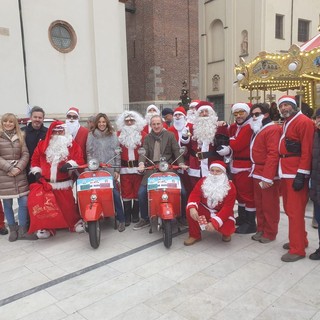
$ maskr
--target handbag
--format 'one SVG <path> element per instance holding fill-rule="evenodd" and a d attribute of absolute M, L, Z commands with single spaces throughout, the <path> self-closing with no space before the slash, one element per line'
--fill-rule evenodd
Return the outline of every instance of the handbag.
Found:
<path fill-rule="evenodd" d="M 65 220 L 61 210 L 58 205 L 54 194 L 52 190 L 52 186 L 42 178 L 41 178 L 38 183 L 34 183 L 30 185 L 30 192 L 28 198 L 28 207 L 30 219 L 30 227 L 28 231 L 30 233 L 43 229 L 47 229 L 68 228 L 68 224 Z"/>

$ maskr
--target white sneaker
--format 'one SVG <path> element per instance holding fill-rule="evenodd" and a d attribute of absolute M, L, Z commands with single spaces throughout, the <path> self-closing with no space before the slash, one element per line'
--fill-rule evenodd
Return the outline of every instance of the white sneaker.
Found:
<path fill-rule="evenodd" d="M 75 225 L 74 227 L 74 231 L 77 233 L 81 233 L 85 232 L 85 230 L 83 220 L 79 220 Z"/>
<path fill-rule="evenodd" d="M 51 234 L 48 230 L 42 229 L 43 230 L 38 230 L 36 233 L 37 237 L 40 239 L 46 239 L 50 237 L 51 235 Z"/>

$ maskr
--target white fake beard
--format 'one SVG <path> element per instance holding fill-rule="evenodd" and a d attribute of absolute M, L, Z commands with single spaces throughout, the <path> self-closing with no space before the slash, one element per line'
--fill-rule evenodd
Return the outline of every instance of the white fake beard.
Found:
<path fill-rule="evenodd" d="M 187 113 L 187 118 L 188 122 L 192 123 L 193 124 L 195 120 L 196 115 L 196 111 L 194 110 L 188 110 Z"/>
<path fill-rule="evenodd" d="M 179 118 L 181 119 L 175 119 L 174 117 L 173 122 L 173 124 L 174 128 L 178 131 L 182 131 L 182 130 L 185 126 L 186 122 L 186 118 L 184 117 Z"/>
<path fill-rule="evenodd" d="M 45 152 L 47 162 L 52 164 L 53 163 L 58 163 L 64 160 L 66 160 L 69 154 L 68 145 L 69 147 L 72 143 L 72 136 L 70 135 L 67 136 L 53 135 L 50 140 L 49 144 Z"/>
<path fill-rule="evenodd" d="M 262 121 L 264 117 L 265 116 L 261 115 L 260 116 L 256 118 L 256 120 L 251 119 L 250 123 L 249 121 L 252 131 L 253 129 L 254 133 L 256 133 L 261 129 L 263 125 L 262 126 Z"/>
<path fill-rule="evenodd" d="M 160 115 L 156 112 L 149 112 L 151 113 L 147 113 L 145 117 L 145 121 L 146 120 L 149 125 L 150 123 L 150 121 L 153 116 L 158 115 Z"/>
<path fill-rule="evenodd" d="M 66 119 L 66 124 L 68 133 L 70 133 L 74 139 L 76 135 L 80 126 L 78 118 L 77 120 L 72 120 L 72 123 L 70 119 Z"/>
<path fill-rule="evenodd" d="M 214 115 L 210 115 L 212 116 L 205 117 L 201 117 L 197 116 L 195 117 L 193 138 L 199 143 L 201 144 L 206 142 L 211 144 L 214 140 L 215 135 L 217 130 L 217 120 L 218 118 Z"/>
<path fill-rule="evenodd" d="M 208 207 L 210 208 L 214 208 L 219 204 L 217 203 L 222 202 L 225 197 L 230 189 L 230 186 L 228 178 L 226 174 L 223 173 L 219 175 L 215 175 L 209 174 L 207 177 L 204 181 L 201 188 L 204 196 L 207 200 Z"/>
<path fill-rule="evenodd" d="M 128 148 L 134 148 L 139 145 L 141 145 L 141 137 L 142 139 L 141 133 L 137 130 L 137 126 L 136 125 L 133 125 L 129 126 L 124 126 L 121 131 L 118 139 L 119 139 L 120 144 Z"/>

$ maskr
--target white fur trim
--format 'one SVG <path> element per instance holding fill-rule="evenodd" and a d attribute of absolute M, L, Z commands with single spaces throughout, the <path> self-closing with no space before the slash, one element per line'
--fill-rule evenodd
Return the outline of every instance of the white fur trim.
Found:
<path fill-rule="evenodd" d="M 211 110 L 209 109 L 213 110 L 212 106 L 208 105 L 204 105 L 200 107 L 197 109 L 198 114 L 199 113 L 203 110 L 207 109 Z"/>
<path fill-rule="evenodd" d="M 222 169 L 225 174 L 226 172 L 226 168 L 222 165 L 218 163 L 214 163 L 216 162 L 212 163 L 210 166 L 210 170 L 212 167 L 217 167 L 221 169 L 221 171 Z"/>
<path fill-rule="evenodd" d="M 223 222 L 221 218 L 217 216 L 214 216 L 212 219 L 216 220 L 218 222 L 220 229 L 223 224 Z"/>
<path fill-rule="evenodd" d="M 73 185 L 73 181 L 71 180 L 67 180 L 69 181 L 57 182 L 49 182 L 53 189 L 56 190 L 67 189 L 72 188 Z"/>
<path fill-rule="evenodd" d="M 198 204 L 195 202 L 189 202 L 187 205 L 187 209 L 189 209 L 191 207 L 196 207 L 194 208 L 198 209 Z"/>
<path fill-rule="evenodd" d="M 293 97 L 289 96 L 285 96 L 281 97 L 278 101 L 278 105 L 279 107 L 282 103 L 287 102 L 294 104 L 296 107 L 297 105 L 296 101 Z"/>
<path fill-rule="evenodd" d="M 235 103 L 232 107 L 231 112 L 232 110 L 232 113 L 236 111 L 234 110 L 243 110 L 247 112 L 249 115 L 250 111 L 250 106 L 249 108 L 248 104 L 244 103 Z"/>
<path fill-rule="evenodd" d="M 70 160 L 66 162 L 68 163 L 74 167 L 74 166 L 78 166 L 77 162 L 73 160 Z"/>
<path fill-rule="evenodd" d="M 156 110 L 157 114 L 160 115 L 160 110 L 158 109 L 159 108 L 154 105 L 152 104 L 148 106 L 146 110 L 146 113 L 148 113 L 151 108 L 152 110 L 152 108 Z"/>
<path fill-rule="evenodd" d="M 32 174 L 41 173 L 42 171 L 43 170 L 39 167 L 32 167 L 31 166 L 30 171 Z"/>

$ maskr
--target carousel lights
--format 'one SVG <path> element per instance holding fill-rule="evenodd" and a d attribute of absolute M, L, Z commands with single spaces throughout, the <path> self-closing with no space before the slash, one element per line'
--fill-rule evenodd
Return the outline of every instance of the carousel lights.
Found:
<path fill-rule="evenodd" d="M 237 80 L 240 81 L 244 79 L 245 75 L 244 73 L 239 73 L 237 76 Z"/>
<path fill-rule="evenodd" d="M 295 71 L 297 68 L 297 63 L 295 62 L 293 62 L 288 65 L 288 69 L 291 71 Z"/>

